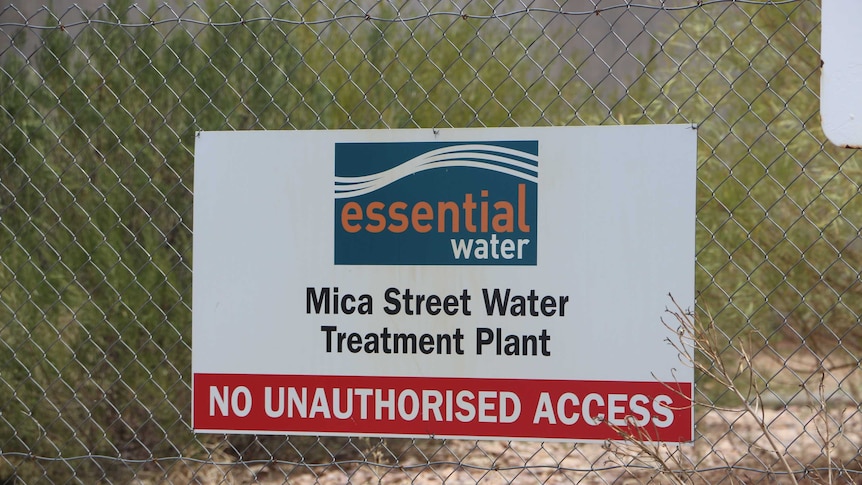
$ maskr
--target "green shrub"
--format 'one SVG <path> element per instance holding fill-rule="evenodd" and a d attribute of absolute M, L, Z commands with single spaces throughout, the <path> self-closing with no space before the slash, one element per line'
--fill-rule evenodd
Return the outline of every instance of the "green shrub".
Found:
<path fill-rule="evenodd" d="M 858 355 L 858 277 L 862 251 L 857 235 L 862 222 L 858 182 L 862 176 L 862 158 L 826 144 L 819 127 L 817 89 L 819 12 L 814 2 L 778 6 L 718 4 L 680 12 L 642 58 L 644 72 L 626 89 L 590 85 L 580 71 L 592 54 L 570 47 L 573 24 L 550 28 L 550 13 L 488 19 L 437 15 L 399 23 L 350 17 L 334 22 L 326 4 L 307 0 L 264 11 L 258 4 L 245 10 L 214 2 L 182 13 L 211 24 L 165 23 L 136 27 L 94 23 L 72 29 L 30 30 L 27 35 L 39 33 L 33 57 L 4 53 L 0 73 L 0 452 L 18 474 L 122 479 L 137 470 L 88 458 L 63 464 L 12 457 L 15 452 L 51 457 L 103 455 L 146 460 L 158 456 L 206 455 L 206 438 L 197 441 L 189 429 L 193 155 L 195 131 L 204 130 L 526 126 L 619 123 L 695 123 L 699 126 L 696 284 L 699 308 L 708 309 L 729 342 L 749 333 L 752 348 L 806 345 L 823 354 L 839 346 Z M 147 24 L 124 3 L 112 5 L 120 20 Z M 397 13 L 379 6 L 370 13 L 376 18 L 392 18 Z M 236 455 L 247 449 L 249 437 L 233 439 Z M 241 21 L 270 15 L 288 22 Z M 713 400 L 723 392 L 701 381 Z M 491 12 L 471 5 L 473 15 Z"/>

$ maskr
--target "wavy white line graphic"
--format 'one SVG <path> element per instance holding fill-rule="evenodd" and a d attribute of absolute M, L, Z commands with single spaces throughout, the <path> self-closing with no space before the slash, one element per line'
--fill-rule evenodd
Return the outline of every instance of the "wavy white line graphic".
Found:
<path fill-rule="evenodd" d="M 538 156 L 526 152 L 493 145 L 473 144 L 464 144 L 445 147 L 424 153 L 387 170 L 375 174 L 353 177 L 335 177 L 335 199 L 357 197 L 373 192 L 410 175 L 432 169 L 451 167 L 469 167 L 485 169 L 517 177 L 534 183 L 538 181 Z"/>

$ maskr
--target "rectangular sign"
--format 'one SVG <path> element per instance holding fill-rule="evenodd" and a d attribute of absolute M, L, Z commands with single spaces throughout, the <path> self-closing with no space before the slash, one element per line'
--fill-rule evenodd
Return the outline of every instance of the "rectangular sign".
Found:
<path fill-rule="evenodd" d="M 680 442 L 693 440 L 693 374 L 666 339 L 674 337 L 661 322 L 671 294 L 685 306 L 693 307 L 696 131 L 687 125 L 476 129 L 253 132 L 203 132 L 198 135 L 195 158 L 193 364 L 193 426 L 196 432 L 525 439 L 588 441 L 622 438 L 626 433 L 652 440 Z"/>
<path fill-rule="evenodd" d="M 862 15 L 862 3 L 857 0 L 823 0 L 821 9 L 821 68 L 820 91 L 820 109 L 822 128 L 829 141 L 838 146 L 848 148 L 862 148 L 862 38 L 859 34 L 859 20 Z"/>
<path fill-rule="evenodd" d="M 394 265 L 536 265 L 537 226 L 538 141 L 464 142 L 401 142 L 335 143 L 335 264 Z"/>
<path fill-rule="evenodd" d="M 600 381 L 482 379 L 343 376 L 196 374 L 195 424 L 207 431 L 360 435 L 372 432 L 382 435 L 414 437 L 466 436 L 483 438 L 565 440 L 602 440 L 618 438 L 621 431 L 651 441 L 668 438 L 685 442 L 691 433 L 691 422 L 681 414 L 690 410 L 691 383 Z"/>

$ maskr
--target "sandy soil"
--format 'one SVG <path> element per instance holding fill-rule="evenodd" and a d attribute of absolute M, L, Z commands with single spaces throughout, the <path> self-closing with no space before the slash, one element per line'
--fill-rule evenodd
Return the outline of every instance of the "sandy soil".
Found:
<path fill-rule="evenodd" d="M 401 440 L 397 443 L 381 442 L 355 459 L 319 464 L 304 464 L 252 462 L 230 464 L 236 459 L 227 452 L 216 450 L 211 459 L 224 465 L 185 462 L 170 467 L 164 475 L 145 478 L 141 483 L 167 482 L 212 484 L 283 483 L 332 485 L 350 483 L 429 484 L 440 483 L 465 484 L 482 483 L 605 484 L 673 483 L 677 479 L 684 483 L 792 483 L 786 469 L 793 469 L 799 483 L 862 483 L 862 413 L 854 406 L 835 406 L 826 409 L 808 405 L 756 410 L 767 427 L 763 430 L 753 415 L 738 411 L 712 409 L 697 418 L 697 440 L 692 444 L 668 446 L 658 444 L 617 442 L 598 444 L 441 440 Z"/>

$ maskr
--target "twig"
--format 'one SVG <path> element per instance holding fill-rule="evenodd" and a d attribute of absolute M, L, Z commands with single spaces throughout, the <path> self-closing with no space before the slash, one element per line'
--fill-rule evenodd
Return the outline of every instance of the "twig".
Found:
<path fill-rule="evenodd" d="M 743 392 L 736 384 L 735 379 L 740 374 L 730 372 L 725 361 L 715 343 L 718 341 L 716 327 L 711 318 L 702 330 L 698 325 L 698 321 L 694 315 L 688 315 L 670 295 L 670 297 L 677 310 L 668 310 L 677 320 L 680 326 L 676 333 L 680 339 L 680 346 L 685 347 L 687 342 L 693 344 L 696 350 L 705 357 L 707 363 L 701 362 L 692 356 L 693 352 L 685 352 L 684 356 L 689 356 L 694 367 L 727 388 L 739 399 L 745 412 L 753 418 L 761 432 L 769 444 L 770 450 L 778 457 L 791 480 L 794 485 L 798 485 L 795 473 L 787 460 L 785 447 L 779 446 L 778 441 L 769 429 L 762 404 L 760 391 L 757 387 L 751 358 L 744 349 L 739 349 L 745 368 L 749 375 L 749 387 L 748 392 Z M 753 401 L 748 398 L 753 392 L 754 396 Z"/>

